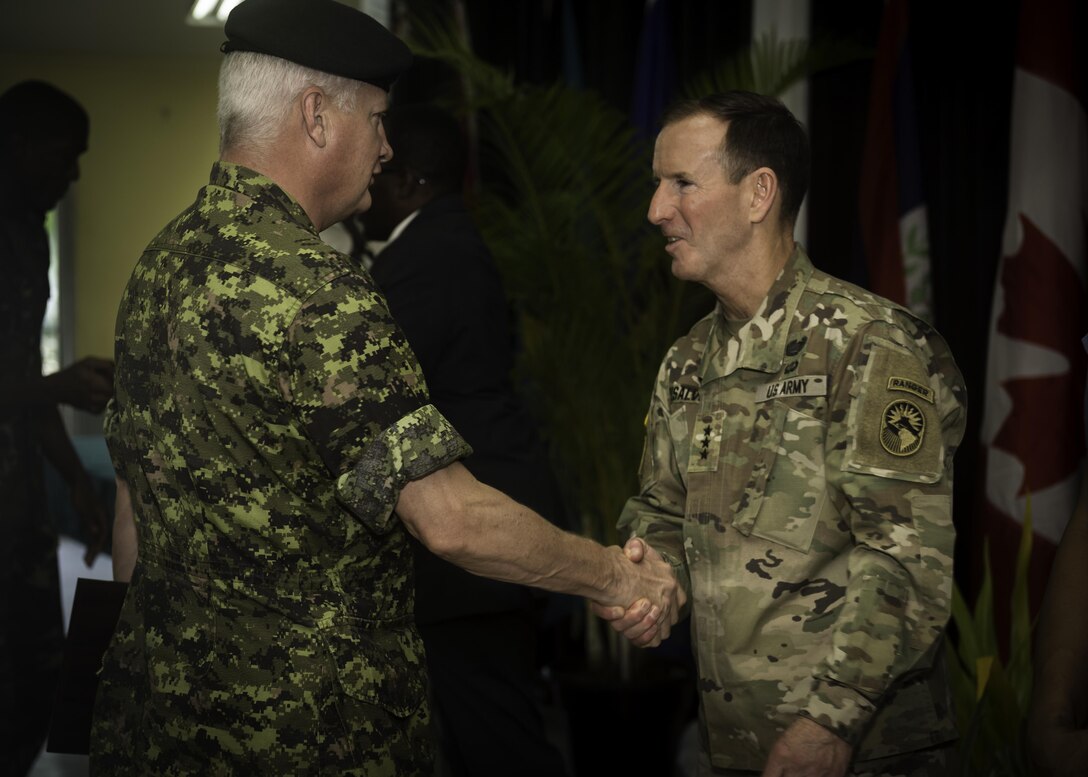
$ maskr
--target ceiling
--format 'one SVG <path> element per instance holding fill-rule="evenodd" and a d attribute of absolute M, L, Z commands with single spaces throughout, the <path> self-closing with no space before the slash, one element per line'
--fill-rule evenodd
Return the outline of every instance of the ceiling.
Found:
<path fill-rule="evenodd" d="M 218 56 L 219 46 L 224 39 L 222 29 L 190 26 L 184 22 L 193 0 L 0 0 L 0 50 L 5 54 L 24 52 L 39 54 L 57 54 L 76 53 L 176 56 L 182 57 Z"/>

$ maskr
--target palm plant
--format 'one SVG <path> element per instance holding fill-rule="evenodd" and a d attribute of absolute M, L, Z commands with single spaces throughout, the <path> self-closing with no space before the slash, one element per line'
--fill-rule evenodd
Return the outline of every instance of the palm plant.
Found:
<path fill-rule="evenodd" d="M 995 622 L 995 609 L 988 545 L 984 550 L 984 574 L 973 612 L 956 586 L 953 591 L 952 621 L 955 627 L 955 639 L 946 643 L 951 687 L 959 736 L 957 774 L 999 777 L 1028 777 L 1032 772 L 1025 744 L 1024 729 L 1033 681 L 1031 652 L 1032 622 L 1028 600 L 1027 580 L 1032 544 L 1032 524 L 1029 498 L 1022 531 L 1011 595 L 1009 654 L 1007 664 L 1001 660 Z"/>
<path fill-rule="evenodd" d="M 551 445 L 556 467 L 583 532 L 606 545 L 619 542 L 615 523 L 625 498 L 637 490 L 636 467 L 643 434 L 642 424 L 656 367 L 667 346 L 693 317 L 692 297 L 702 296 L 672 279 L 662 249 L 663 241 L 644 220 L 650 189 L 649 149 L 634 136 L 625 116 L 594 94 L 557 84 L 548 87 L 518 86 L 507 76 L 473 56 L 450 25 L 416 19 L 412 25 L 416 52 L 454 65 L 469 85 L 465 101 L 454 109 L 476 116 L 483 183 L 474 201 L 477 220 L 500 269 L 519 318 L 521 342 L 519 376 Z"/>

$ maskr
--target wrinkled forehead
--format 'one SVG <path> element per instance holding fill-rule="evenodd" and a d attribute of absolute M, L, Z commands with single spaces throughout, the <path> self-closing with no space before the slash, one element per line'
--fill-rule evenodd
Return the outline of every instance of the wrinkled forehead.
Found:
<path fill-rule="evenodd" d="M 389 104 L 389 93 L 385 90 L 372 84 L 364 82 L 357 82 L 358 86 L 356 94 L 357 105 L 369 114 L 378 113 L 383 113 L 388 110 Z"/>
<path fill-rule="evenodd" d="M 719 165 L 721 145 L 727 128 L 727 123 L 707 114 L 697 114 L 666 125 L 657 136 L 654 148 L 654 170 L 660 172 L 667 168 L 691 168 L 709 160 Z"/>

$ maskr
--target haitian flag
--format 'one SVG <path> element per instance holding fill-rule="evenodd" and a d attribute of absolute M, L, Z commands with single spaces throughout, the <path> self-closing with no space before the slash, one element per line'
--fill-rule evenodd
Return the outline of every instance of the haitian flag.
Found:
<path fill-rule="evenodd" d="M 997 604 L 1008 602 L 1009 582 L 1029 496 L 1034 533 L 1029 588 L 1032 611 L 1037 612 L 1057 544 L 1077 500 L 1085 448 L 1083 414 L 1086 361 L 1081 339 L 1088 331 L 1086 312 L 1086 188 L 1088 184 L 1088 126 L 1081 75 L 1075 65 L 1073 0 L 1032 0 L 1021 5 L 1013 89 L 1008 209 L 994 295 L 982 431 L 985 459 L 985 531 L 990 541 Z"/>
<path fill-rule="evenodd" d="M 907 0 L 890 0 L 885 7 L 878 43 L 870 95 L 869 117 L 862 163 L 859 206 L 866 279 L 862 283 L 873 292 L 907 307 L 920 317 L 932 323 L 934 314 L 930 269 L 927 215 L 923 191 L 909 39 L 909 12 Z"/>

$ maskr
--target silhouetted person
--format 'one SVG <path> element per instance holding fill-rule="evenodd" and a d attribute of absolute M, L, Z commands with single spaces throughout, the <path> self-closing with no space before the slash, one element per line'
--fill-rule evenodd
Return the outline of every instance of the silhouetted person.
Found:
<path fill-rule="evenodd" d="M 58 409 L 59 402 L 92 412 L 101 412 L 112 392 L 112 362 L 88 357 L 55 374 L 42 376 L 41 327 L 49 293 L 49 249 L 44 219 L 79 175 L 78 158 L 87 148 L 89 120 L 82 107 L 68 95 L 39 80 L 19 83 L 0 95 L 0 419 L 0 665 L 0 774 L 24 775 L 33 764 L 46 736 L 60 663 L 63 629 L 56 551 L 58 536 L 47 510 L 43 476 L 43 456 L 51 462 L 70 487 L 72 504 L 91 542 L 86 558 L 89 565 L 104 534 L 106 514 L 65 430 Z"/>
<path fill-rule="evenodd" d="M 372 207 L 361 216 L 367 240 L 388 240 L 370 270 L 421 365 L 434 404 L 474 449 L 463 464 L 479 479 L 554 520 L 561 515 L 561 506 L 541 443 L 509 380 L 514 356 L 508 320 L 508 305 L 492 258 L 460 197 L 466 166 L 466 148 L 460 128 L 452 116 L 431 105 L 394 106 L 385 117 L 386 136 L 397 153 L 371 185 Z M 416 585 L 416 620 L 425 644 L 434 710 L 441 734 L 442 754 L 451 775 L 558 775 L 566 772 L 558 752 L 546 739 L 543 718 L 534 694 L 536 631 L 531 596 L 526 588 L 483 579 L 458 569 L 415 543 Z"/>

